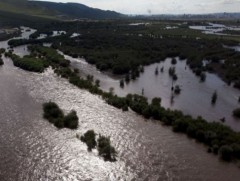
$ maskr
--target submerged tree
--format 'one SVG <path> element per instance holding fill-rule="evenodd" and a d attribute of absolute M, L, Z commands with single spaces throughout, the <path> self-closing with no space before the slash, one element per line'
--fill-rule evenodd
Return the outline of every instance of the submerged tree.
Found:
<path fill-rule="evenodd" d="M 130 75 L 128 74 L 126 74 L 125 79 L 126 83 L 129 83 L 130 79 Z"/>
<path fill-rule="evenodd" d="M 110 162 L 116 161 L 117 152 L 116 151 L 114 147 L 112 146 L 111 145 L 110 139 L 111 138 L 100 135 L 97 142 L 98 142 L 98 145 L 97 150 L 98 148 L 99 155 L 103 157 L 105 161 L 112 161 Z"/>
<path fill-rule="evenodd" d="M 158 75 L 159 73 L 158 67 L 156 67 L 155 70 L 155 75 Z"/>
<path fill-rule="evenodd" d="M 63 120 L 64 122 L 64 126 L 67 128 L 74 129 L 78 128 L 78 117 L 76 111 L 72 110 L 70 113 L 65 116 Z"/>
<path fill-rule="evenodd" d="M 177 62 L 176 58 L 172 58 L 171 63 L 173 65 L 177 64 Z"/>
<path fill-rule="evenodd" d="M 124 80 L 120 80 L 120 87 L 123 88 L 124 88 Z"/>
<path fill-rule="evenodd" d="M 217 99 L 217 92 L 215 91 L 212 96 L 211 103 L 214 105 L 216 103 Z"/>
<path fill-rule="evenodd" d="M 206 74 L 205 73 L 201 73 L 200 76 L 200 82 L 205 82 L 206 78 Z"/>
<path fill-rule="evenodd" d="M 95 148 L 97 144 L 96 139 L 96 135 L 94 131 L 95 130 L 89 130 L 82 136 L 80 137 L 82 138 L 80 138 L 82 142 L 85 142 L 87 144 L 88 148 L 89 151 L 93 151 L 91 150 Z"/>
<path fill-rule="evenodd" d="M 4 64 L 4 63 L 1 57 L 0 58 L 0 66 Z"/>
<path fill-rule="evenodd" d="M 181 89 L 179 85 L 176 85 L 174 89 L 174 93 L 176 94 L 180 94 L 181 93 Z"/>
<path fill-rule="evenodd" d="M 98 87 L 100 87 L 100 80 L 98 78 L 95 82 L 95 85 Z"/>
<path fill-rule="evenodd" d="M 163 73 L 164 71 L 164 67 L 162 67 L 160 71 Z"/>
<path fill-rule="evenodd" d="M 238 108 L 233 111 L 233 116 L 237 118 L 240 118 L 240 108 Z"/>

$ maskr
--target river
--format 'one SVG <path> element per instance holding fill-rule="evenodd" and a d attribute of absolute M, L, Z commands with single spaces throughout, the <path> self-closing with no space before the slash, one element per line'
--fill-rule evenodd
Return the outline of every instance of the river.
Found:
<path fill-rule="evenodd" d="M 218 157 L 212 155 L 207 153 L 207 148 L 191 139 L 188 139 L 185 135 L 173 133 L 170 127 L 166 127 L 152 121 L 148 121 L 132 112 L 123 112 L 105 103 L 99 96 L 93 95 L 86 91 L 77 88 L 70 84 L 64 79 L 57 77 L 50 68 L 41 74 L 24 71 L 13 66 L 12 61 L 4 57 L 3 58 L 5 64 L 0 68 L 0 107 L 0 133 L 0 181 L 31 180 L 95 180 L 93 181 L 140 180 L 158 181 L 167 180 L 172 181 L 201 180 L 208 181 L 216 180 L 223 181 L 228 180 L 235 181 L 239 180 L 240 172 L 236 165 L 219 161 Z M 95 150 L 91 153 L 87 152 L 87 146 L 76 138 L 76 134 L 84 134 L 88 129 L 93 129 L 99 134 L 110 136 L 112 143 L 118 152 L 118 161 L 113 163 L 103 161 L 97 154 Z M 66 112 L 75 109 L 79 117 L 80 127 L 74 131 L 66 129 L 58 130 L 52 125 L 42 118 L 42 103 L 51 100 L 55 102 Z"/>

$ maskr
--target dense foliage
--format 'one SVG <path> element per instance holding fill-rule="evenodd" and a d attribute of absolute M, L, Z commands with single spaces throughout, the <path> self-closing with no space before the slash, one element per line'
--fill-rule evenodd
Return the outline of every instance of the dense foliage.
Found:
<path fill-rule="evenodd" d="M 49 122 L 53 124 L 58 128 L 64 128 L 76 129 L 78 126 L 78 118 L 76 112 L 77 111 L 72 111 L 67 115 L 65 117 L 63 112 L 56 103 L 53 102 L 43 103 L 43 110 L 44 112 L 43 117 L 49 121 Z"/>

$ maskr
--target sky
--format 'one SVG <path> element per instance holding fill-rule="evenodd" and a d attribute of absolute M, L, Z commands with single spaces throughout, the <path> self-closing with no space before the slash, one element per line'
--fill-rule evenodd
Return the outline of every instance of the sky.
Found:
<path fill-rule="evenodd" d="M 207 13 L 226 12 L 240 12 L 240 0 L 45 0 L 43 1 L 62 2 L 75 2 L 79 3 L 84 4 L 91 7 L 98 8 L 106 10 L 113 10 L 121 13 L 128 14 L 203 14 Z"/>

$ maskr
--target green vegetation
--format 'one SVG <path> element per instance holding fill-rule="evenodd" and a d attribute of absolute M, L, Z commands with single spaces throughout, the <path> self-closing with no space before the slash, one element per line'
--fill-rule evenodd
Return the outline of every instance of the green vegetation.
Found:
<path fill-rule="evenodd" d="M 6 56 L 11 58 L 15 66 L 28 71 L 37 72 L 43 72 L 46 67 L 48 67 L 48 63 L 45 61 L 41 59 L 30 56 L 25 56 L 22 58 L 10 52 L 5 54 Z"/>
<path fill-rule="evenodd" d="M 43 108 L 44 112 L 43 117 L 49 121 L 49 122 L 53 124 L 58 128 L 60 129 L 66 127 L 64 128 L 76 129 L 78 126 L 78 119 L 77 115 L 75 111 L 72 111 L 67 115 L 65 117 L 63 111 L 59 108 L 57 104 L 53 102 L 43 103 Z"/>
<path fill-rule="evenodd" d="M 109 161 L 113 162 L 116 161 L 117 152 L 116 151 L 114 147 L 112 146 L 111 145 L 110 139 L 111 138 L 107 137 L 100 135 L 97 141 L 98 143 L 97 150 L 98 148 L 99 155 L 103 157 L 105 161 Z"/>
<path fill-rule="evenodd" d="M 97 145 L 96 139 L 96 135 L 94 131 L 95 130 L 90 130 L 88 131 L 80 138 L 82 142 L 85 142 L 87 144 L 89 152 L 90 150 L 91 152 L 93 148 L 94 149 Z"/>
<path fill-rule="evenodd" d="M 237 118 L 240 118 L 240 108 L 238 108 L 233 111 L 233 116 Z"/>

